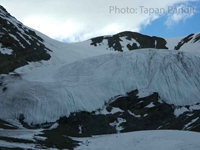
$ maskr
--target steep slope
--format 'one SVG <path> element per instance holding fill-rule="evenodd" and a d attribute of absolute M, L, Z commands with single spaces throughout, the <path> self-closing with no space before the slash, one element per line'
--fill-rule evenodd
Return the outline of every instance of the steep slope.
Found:
<path fill-rule="evenodd" d="M 199 91 L 199 74 L 198 70 L 199 66 L 199 53 L 192 53 L 171 51 L 150 49 L 148 50 L 139 50 L 131 52 L 112 54 L 97 57 L 86 60 L 82 62 L 78 62 L 62 67 L 58 73 L 54 77 L 61 81 L 70 81 L 72 85 L 79 85 L 79 88 L 82 83 L 85 85 L 90 84 L 96 85 L 95 83 L 100 84 L 103 88 L 103 86 L 108 87 L 104 90 L 112 89 L 115 91 L 125 91 L 123 92 L 130 91 L 129 86 L 133 89 L 150 89 L 159 93 L 164 100 L 169 103 L 172 103 L 176 105 L 187 105 L 194 104 L 199 102 L 199 95 L 194 91 Z"/>
<path fill-rule="evenodd" d="M 50 55 L 48 53 L 49 49 L 45 47 L 43 43 L 43 39 L 38 36 L 31 30 L 24 26 L 7 12 L 1 5 L 0 8 L 0 74 L 4 73 L 8 73 L 19 67 L 23 66 L 28 64 L 28 62 L 34 62 L 42 60 L 48 60 L 50 59 Z"/>
<path fill-rule="evenodd" d="M 52 39 L 39 32 L 25 26 L 14 18 L 2 7 L 0 7 L 0 149 L 6 149 L 11 148 L 20 149 L 39 149 L 56 148 L 61 149 L 65 148 L 72 149 L 81 143 L 72 139 L 67 136 L 86 136 L 126 132 L 142 130 L 171 129 L 200 131 L 200 72 L 199 34 L 192 34 L 186 37 L 170 39 L 144 35 L 132 32 L 124 32 L 111 36 L 104 36 L 77 43 L 63 43 Z M 186 144 L 194 144 L 183 147 L 190 149 L 198 149 L 198 145 L 190 141 Z M 120 135 L 119 140 L 122 141 L 122 137 L 130 146 L 128 134 L 124 134 L 127 139 Z M 89 148 L 94 149 L 93 144 L 102 144 L 101 142 L 88 139 L 92 142 Z M 169 145 L 174 148 L 174 142 L 169 142 L 166 148 L 170 150 Z M 78 149 L 84 149 L 88 142 L 84 143 Z M 190 134 L 193 139 L 198 136 Z M 187 140 L 176 136 L 182 141 Z M 29 130 L 24 128 L 30 128 L 36 130 Z M 165 143 L 165 137 L 161 137 Z M 136 144 L 137 148 L 142 146 Z M 37 130 L 34 128 L 44 128 Z M 168 134 L 167 135 L 167 141 L 169 141 Z M 114 139 L 115 135 L 110 137 Z"/>
<path fill-rule="evenodd" d="M 1 9 L 1 45 L 2 68 L 1 73 L 15 72 L 8 75 L 1 75 L 0 84 L 2 90 L 0 91 L 1 113 L 2 118 L 6 119 L 11 118 L 19 118 L 23 114 L 27 123 L 39 123 L 55 121 L 61 116 L 69 115 L 72 112 L 82 110 L 93 111 L 103 106 L 104 102 L 117 95 L 125 93 L 134 89 L 143 90 L 149 90 L 152 92 L 157 92 L 165 102 L 178 106 L 193 105 L 199 102 L 199 74 L 197 70 L 199 70 L 199 54 L 186 53 L 171 51 L 141 50 L 133 52 L 102 55 L 114 52 L 106 49 L 108 47 L 114 50 L 123 51 L 126 45 L 129 50 L 137 48 L 146 48 L 150 47 L 157 48 L 166 48 L 167 43 L 165 39 L 156 37 L 152 37 L 130 32 L 125 32 L 110 36 L 96 38 L 79 43 L 69 44 L 58 42 L 32 29 L 26 27 L 9 14 L 2 6 Z M 191 35 L 183 40 L 176 49 L 182 48 L 186 42 L 191 40 L 195 43 L 199 42 L 199 35 Z M 102 41 L 107 41 L 107 45 L 101 46 Z M 88 59 L 85 58 L 101 55 L 101 56 Z"/>
<path fill-rule="evenodd" d="M 50 38 L 37 31 L 25 26 L 15 18 L 8 13 L 4 7 L 0 6 L 0 74 L 6 74 L 13 71 L 18 68 L 26 65 L 26 71 L 35 69 L 36 68 L 41 68 L 40 70 L 44 70 L 41 67 L 45 67 L 49 66 L 53 67 L 57 65 L 61 65 L 64 63 L 69 63 L 90 57 L 104 54 L 112 52 L 108 51 L 103 48 L 97 49 L 95 50 L 91 45 L 90 47 L 89 41 L 73 44 L 68 44 L 57 41 Z"/>
<path fill-rule="evenodd" d="M 116 133 L 120 133 L 136 131 L 147 130 L 158 130 L 169 129 L 182 130 L 199 131 L 200 123 L 200 104 L 196 105 L 186 106 L 176 106 L 165 103 L 159 96 L 158 93 L 153 93 L 149 95 L 144 97 L 139 97 L 142 93 L 138 93 L 138 89 L 133 91 L 129 92 L 124 96 L 122 95 L 115 98 L 110 99 L 109 102 L 106 102 L 102 109 L 98 109 L 92 112 L 83 111 L 71 113 L 69 117 L 61 117 L 56 123 L 57 125 L 53 132 L 58 132 L 62 130 L 62 133 L 69 136 L 78 137 L 88 137 L 94 135 L 98 135 Z"/>
<path fill-rule="evenodd" d="M 198 52 L 200 49 L 200 33 L 195 33 L 197 34 L 191 34 L 186 37 L 185 37 L 179 42 L 175 48 L 177 50 L 187 51 L 191 51 Z"/>
<path fill-rule="evenodd" d="M 118 53 L 114 51 L 109 51 L 103 48 L 104 47 L 96 48 L 95 48 L 88 43 L 91 41 L 87 41 L 76 43 L 65 43 L 54 40 L 39 32 L 32 29 L 34 32 L 44 40 L 43 42 L 44 46 L 52 51 L 48 52 L 48 54 L 52 57 L 47 61 L 29 62 L 29 64 L 25 66 L 16 69 L 14 72 L 19 74 L 23 74 L 23 77 L 29 79 L 27 80 L 41 81 L 48 80 L 50 80 L 46 78 L 50 77 L 51 79 L 51 75 L 56 72 L 63 65 L 71 63 L 82 60 L 88 58 L 105 54 L 114 53 Z"/>
<path fill-rule="evenodd" d="M 32 76 L 16 75 L 1 76 L 1 83 L 2 87 L 0 100 L 2 108 L 0 111 L 2 117 L 9 118 L 15 118 L 23 114 L 27 122 L 42 123 L 47 121 L 51 122 L 57 120 L 60 116 L 67 115 L 71 112 L 83 110 L 92 111 L 103 106 L 105 101 L 116 95 L 123 94 L 134 89 L 138 89 L 139 91 L 146 90 L 159 93 L 161 99 L 170 104 L 173 104 L 177 106 L 194 105 L 200 102 L 199 95 L 200 75 L 198 71 L 200 64 L 200 57 L 197 53 L 181 52 L 162 50 L 155 50 L 140 50 L 122 53 L 110 54 L 103 55 L 64 65 L 54 73 L 50 73 L 45 76 L 41 75 L 38 81 L 32 80 Z M 11 113 L 10 110 L 14 110 Z"/>
<path fill-rule="evenodd" d="M 25 26 L 8 13 L 1 5 L 0 10 L 0 19 L 1 23 L 0 34 L 0 65 L 0 73 L 7 73 L 11 72 L 20 67 L 26 65 L 25 69 L 21 69 L 20 73 L 21 72 L 26 72 L 34 70 L 36 72 L 44 71 L 47 66 L 55 68 L 59 65 L 66 63 L 71 63 L 83 59 L 104 54 L 112 53 L 116 51 L 126 51 L 144 48 L 167 49 L 172 49 L 188 51 L 199 51 L 199 34 L 193 34 L 185 38 L 167 39 L 159 37 L 143 35 L 138 33 L 128 31 L 119 33 L 115 35 L 98 37 L 83 42 L 70 44 L 59 42 L 50 38 L 35 30 Z"/>

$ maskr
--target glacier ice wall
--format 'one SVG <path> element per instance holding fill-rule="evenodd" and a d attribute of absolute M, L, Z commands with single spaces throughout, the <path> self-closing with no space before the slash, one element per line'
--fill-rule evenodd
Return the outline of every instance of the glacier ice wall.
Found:
<path fill-rule="evenodd" d="M 73 63 L 64 65 L 57 70 L 52 76 L 52 80 L 34 81 L 23 79 L 23 75 L 19 78 L 7 76 L 1 81 L 7 87 L 6 91 L 0 91 L 0 110 L 1 118 L 18 118 L 20 114 L 24 114 L 25 120 L 29 123 L 42 123 L 48 121 L 48 122 L 57 120 L 60 116 L 69 115 L 70 112 L 83 110 L 92 111 L 103 106 L 104 102 L 110 99 L 111 97 L 128 92 L 135 89 L 143 90 L 144 89 L 159 93 L 162 99 L 168 103 L 176 105 L 192 105 L 200 102 L 200 57 L 198 53 L 180 52 L 174 51 L 147 49 L 149 50 L 137 50 L 128 52 L 108 54 L 94 57 Z"/>

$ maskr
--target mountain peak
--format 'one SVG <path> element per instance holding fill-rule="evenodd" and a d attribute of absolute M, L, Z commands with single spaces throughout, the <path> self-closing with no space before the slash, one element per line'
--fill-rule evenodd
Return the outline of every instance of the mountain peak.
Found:
<path fill-rule="evenodd" d="M 144 48 L 166 49 L 175 50 L 186 50 L 194 44 L 195 45 L 197 44 L 197 47 L 199 47 L 199 44 L 197 43 L 196 42 L 200 40 L 200 34 L 191 34 L 185 37 L 181 38 L 174 39 L 170 38 L 165 38 L 154 36 L 150 36 L 135 32 L 127 31 L 123 31 L 125 32 L 121 32 L 114 35 L 104 36 L 96 37 L 91 39 L 91 45 L 96 46 L 94 47 L 99 47 L 103 46 L 107 48 L 105 49 L 116 51 L 121 51 L 119 52 L 134 50 Z"/>
<path fill-rule="evenodd" d="M 8 73 L 19 67 L 26 65 L 28 62 L 44 60 L 48 60 L 51 56 L 47 54 L 48 49 L 46 48 L 45 47 L 43 43 L 43 39 L 36 35 L 34 31 L 31 30 L 25 26 L 9 14 L 4 7 L 1 6 L 0 9 L 0 61 L 0 73 Z"/>

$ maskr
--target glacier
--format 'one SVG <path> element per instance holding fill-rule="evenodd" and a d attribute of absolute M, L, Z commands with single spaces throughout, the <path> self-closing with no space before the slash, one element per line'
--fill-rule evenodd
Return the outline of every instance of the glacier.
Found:
<path fill-rule="evenodd" d="M 200 57 L 198 53 L 163 50 L 149 49 L 141 49 L 143 50 L 138 50 L 120 53 L 111 53 L 80 60 L 72 63 L 64 63 L 61 65 L 57 65 L 52 72 L 52 67 L 42 67 L 43 72 L 37 72 L 37 78 L 34 78 L 34 74 L 16 71 L 19 75 L 17 76 L 12 74 L 6 75 L 1 75 L 0 80 L 1 83 L 6 86 L 6 91 L 0 90 L 0 113 L 2 119 L 14 119 L 18 118 L 23 113 L 26 122 L 35 124 L 40 123 L 56 121 L 60 116 L 68 116 L 71 112 L 78 111 L 92 111 L 102 107 L 110 98 L 120 94 L 123 95 L 130 91 L 135 89 L 142 90 L 146 90 L 159 93 L 161 100 L 163 100 L 167 103 L 179 106 L 193 105 L 199 103 L 200 103 L 200 99 L 199 95 L 200 91 Z"/>

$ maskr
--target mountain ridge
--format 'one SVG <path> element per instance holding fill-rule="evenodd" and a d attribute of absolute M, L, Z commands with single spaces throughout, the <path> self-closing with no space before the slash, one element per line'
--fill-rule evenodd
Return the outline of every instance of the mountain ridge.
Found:
<path fill-rule="evenodd" d="M 20 149 L 41 149 L 56 148 L 61 149 L 65 148 L 70 149 L 74 149 L 78 146 L 91 145 L 88 141 L 84 143 L 76 137 L 87 137 L 97 135 L 127 132 L 145 130 L 162 130 L 171 129 L 193 131 L 200 132 L 200 47 L 200 33 L 192 34 L 182 38 L 171 39 L 145 35 L 139 33 L 127 31 L 109 36 L 101 36 L 77 43 L 65 43 L 54 40 L 43 34 L 35 30 L 25 26 L 13 17 L 0 5 L 0 149 L 7 149 L 11 148 Z M 199 146 L 196 141 L 195 148 Z M 112 135 L 103 135 L 106 137 Z"/>
<path fill-rule="evenodd" d="M 3 26 L 0 32 L 2 36 L 7 35 L 18 44 L 11 42 L 6 46 L 1 39 L 2 49 L 8 50 L 9 49 L 14 51 L 10 54 L 3 54 L 1 49 L 0 55 L 5 59 L 0 59 L 3 70 L 2 73 L 10 73 L 7 75 L 1 75 L 1 79 L 2 95 L 6 96 L 12 103 L 15 102 L 27 107 L 26 102 L 15 94 L 19 93 L 24 96 L 23 98 L 27 99 L 28 103 L 35 105 L 39 108 L 38 104 L 37 95 L 43 99 L 47 98 L 41 92 L 45 93 L 52 90 L 52 93 L 59 92 L 55 90 L 58 85 L 60 90 L 69 94 L 63 94 L 63 98 L 58 99 L 61 103 L 64 97 L 68 99 L 66 103 L 70 106 L 73 103 L 77 103 L 77 108 L 66 112 L 63 110 L 60 115 L 66 114 L 81 109 L 87 109 L 82 101 L 80 105 L 73 99 L 77 96 L 86 95 L 76 89 L 71 87 L 71 84 L 80 88 L 85 84 L 90 88 L 92 83 L 102 85 L 109 81 L 113 81 L 112 86 L 116 83 L 117 87 L 110 87 L 112 94 L 105 98 L 106 92 L 103 88 L 98 89 L 103 93 L 97 98 L 104 101 L 109 98 L 118 94 L 122 94 L 134 89 L 138 90 L 151 88 L 154 92 L 158 92 L 165 101 L 177 105 L 191 105 L 198 103 L 198 93 L 197 95 L 199 81 L 197 77 L 200 75 L 195 71 L 198 67 L 198 55 L 191 53 L 181 51 L 184 46 L 189 43 L 199 44 L 199 34 L 192 34 L 182 39 L 178 44 L 177 49 L 180 49 L 180 52 L 172 51 L 166 52 L 168 43 L 166 39 L 153 36 L 152 37 L 133 32 L 124 32 L 111 36 L 104 36 L 95 38 L 82 42 L 69 44 L 56 41 L 46 36 L 41 33 L 27 28 L 13 17 L 1 6 L 1 21 Z M 12 67 L 11 71 L 7 70 L 7 63 L 17 62 Z M 35 53 L 41 56 L 41 52 L 37 53 L 37 49 L 47 56 L 45 59 L 35 56 Z M 115 51 L 131 51 L 127 48 L 137 51 L 133 52 L 119 54 Z M 186 94 L 187 93 L 181 86 L 190 87 L 189 93 L 192 94 L 191 96 Z M 132 75 L 125 69 L 126 75 L 121 71 L 125 68 L 132 69 Z M 132 80 L 132 86 L 125 80 L 125 76 Z M 158 81 L 167 84 L 165 88 L 157 84 Z M 19 64 L 17 54 L 22 57 L 23 63 Z M 109 74 L 114 74 L 118 72 L 114 81 Z M 45 114 L 47 108 L 41 107 Z M 21 91 L 16 88 L 21 84 Z M 169 93 L 164 90 L 170 91 L 171 87 L 174 90 Z M 102 69 L 102 72 L 96 71 L 97 68 Z M 102 106 L 102 102 L 98 103 L 98 107 Z M 18 117 L 22 111 L 16 112 Z M 92 109 L 88 107 L 91 111 L 98 108 L 95 107 Z M 140 72 L 141 76 L 137 73 L 134 75 L 134 72 Z M 172 83 L 179 82 L 179 86 Z M 29 32 L 33 36 L 29 38 Z M 169 68 L 167 71 L 161 68 Z M 10 102 L 5 103 L 2 98 L 3 105 Z M 89 98 L 92 105 L 92 98 Z M 163 81 L 159 81 L 161 76 Z M 192 95 L 193 100 L 189 100 Z M 22 40 L 27 44 L 21 43 Z M 16 50 L 14 46 L 19 47 Z M 24 110 L 22 114 L 28 111 Z M 37 45 L 40 47 L 33 48 Z M 126 46 L 127 50 L 123 50 Z M 195 61 L 194 65 L 191 61 Z M 42 87 L 42 91 L 38 90 Z M 88 90 L 84 92 L 90 93 Z M 182 99 L 183 103 L 178 99 Z M 35 94 L 30 94 L 34 91 Z M 94 98 L 95 96 L 89 95 Z M 34 113 L 30 112 L 29 115 Z M 14 35 L 10 34 L 14 32 Z M 25 39 L 29 39 L 27 42 Z M 108 65 L 106 67 L 104 63 Z M 107 74 L 104 74 L 105 70 Z M 167 77 L 171 75 L 171 78 Z M 176 77 L 178 75 L 180 79 Z M 120 88 L 117 86 L 123 86 Z M 80 90 L 86 90 L 86 88 Z M 20 109 L 14 109 L 18 111 Z M 95 79 L 96 81 L 90 80 Z M 141 48 L 146 48 L 145 50 Z M 110 79 L 106 81 L 109 77 Z"/>
<path fill-rule="evenodd" d="M 0 15 L 1 26 L 0 31 L 0 58 L 0 73 L 9 73 L 20 67 L 25 66 L 31 62 L 35 62 L 46 61 L 53 59 L 52 55 L 57 55 L 53 57 L 61 57 L 62 55 L 66 56 L 65 51 L 72 54 L 73 58 L 77 57 L 76 60 L 80 59 L 84 59 L 90 57 L 103 54 L 112 53 L 105 50 L 118 51 L 120 52 L 146 48 L 165 49 L 186 50 L 190 49 L 195 46 L 195 50 L 199 49 L 200 33 L 192 34 L 182 38 L 177 38 L 177 40 L 166 39 L 161 37 L 152 36 L 144 35 L 139 33 L 128 31 L 121 32 L 114 35 L 96 37 L 82 42 L 76 43 L 65 43 L 59 42 L 45 36 L 41 33 L 35 30 L 25 26 L 14 17 L 9 14 L 3 6 L 0 7 L 1 14 Z M 86 53 L 81 52 L 79 49 L 85 49 Z M 67 62 L 74 62 L 75 60 L 70 60 Z M 76 51 L 69 51 L 72 49 L 76 49 Z M 101 49 L 101 53 L 99 50 L 96 49 Z M 60 61 L 63 62 L 64 58 Z M 56 54 L 57 51 L 60 54 Z"/>
<path fill-rule="evenodd" d="M 44 47 L 43 40 L 38 36 L 31 30 L 25 27 L 22 23 L 18 21 L 13 17 L 1 6 L 0 9 L 0 44 L 1 48 L 0 49 L 0 73 L 8 73 L 13 71 L 17 68 L 28 64 L 28 62 L 34 62 L 42 60 L 50 60 L 50 55 L 46 52 L 50 50 Z M 8 54 L 7 51 L 11 51 Z"/>
<path fill-rule="evenodd" d="M 200 33 L 193 33 L 189 35 L 184 37 L 174 38 L 165 38 L 154 36 L 150 36 L 142 34 L 135 32 L 128 31 L 124 31 L 113 35 L 108 36 L 104 36 L 96 37 L 91 39 L 92 42 L 91 45 L 98 46 L 102 45 L 104 42 L 108 43 L 107 49 L 123 52 L 123 51 L 140 49 L 145 48 L 165 49 L 176 50 L 181 50 L 181 47 L 188 43 L 193 43 L 200 42 L 199 36 L 200 38 Z M 168 43 L 171 39 L 175 40 L 176 42 L 172 47 L 171 45 L 169 46 L 167 45 Z M 129 41 L 128 42 L 125 46 L 122 42 L 125 40 Z"/>

